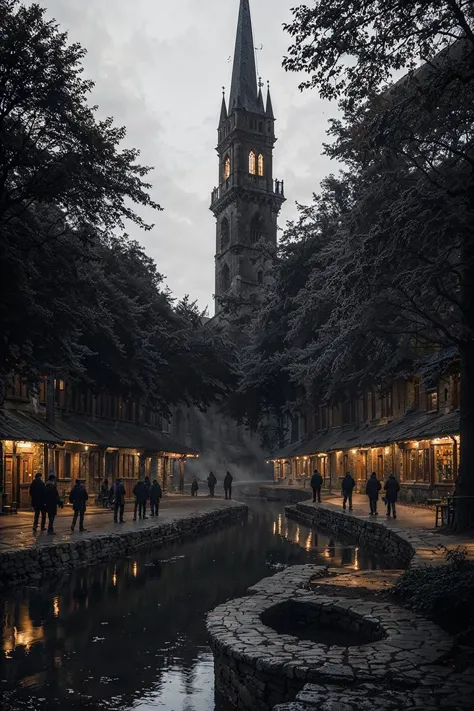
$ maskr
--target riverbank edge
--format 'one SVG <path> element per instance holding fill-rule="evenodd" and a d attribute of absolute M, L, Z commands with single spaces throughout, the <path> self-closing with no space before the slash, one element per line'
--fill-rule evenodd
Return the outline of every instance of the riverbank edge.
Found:
<path fill-rule="evenodd" d="M 261 485 L 259 491 L 260 497 L 272 502 L 282 502 L 288 504 L 295 504 L 301 502 L 310 500 L 312 495 L 312 490 L 293 487 L 289 487 L 265 485 Z"/>
<path fill-rule="evenodd" d="M 428 542 L 421 532 L 402 528 L 395 530 L 385 525 L 383 521 L 368 520 L 340 511 L 320 505 L 316 505 L 305 503 L 299 503 L 294 506 L 285 506 L 285 513 L 287 517 L 308 526 L 315 526 L 325 531 L 333 533 L 336 537 L 349 538 L 361 544 L 368 550 L 400 561 L 408 567 L 416 567 L 443 562 L 444 558 L 434 539 Z"/>
<path fill-rule="evenodd" d="M 0 554 L 0 593 L 11 588 L 37 583 L 56 575 L 106 562 L 123 558 L 133 552 L 146 547 L 157 547 L 205 534 L 215 529 L 245 520 L 248 515 L 248 505 L 233 503 L 225 508 L 196 515 L 188 516 L 172 522 L 126 532 L 95 535 L 76 540 L 2 552 Z"/>

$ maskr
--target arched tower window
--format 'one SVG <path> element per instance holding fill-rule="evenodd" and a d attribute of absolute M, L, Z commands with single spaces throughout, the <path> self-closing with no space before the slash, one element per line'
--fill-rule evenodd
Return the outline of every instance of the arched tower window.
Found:
<path fill-rule="evenodd" d="M 224 217 L 221 223 L 221 227 L 220 231 L 221 237 L 221 250 L 225 249 L 229 243 L 230 239 L 230 231 L 228 219 Z"/>
<path fill-rule="evenodd" d="M 230 286 L 230 272 L 229 268 L 227 264 L 224 264 L 221 271 L 221 285 L 222 291 L 225 291 L 229 290 Z"/>
<path fill-rule="evenodd" d="M 224 164 L 224 179 L 226 180 L 230 177 L 231 171 L 231 164 L 230 157 L 226 156 Z"/>
<path fill-rule="evenodd" d="M 257 243 L 260 239 L 264 238 L 264 222 L 263 217 L 258 212 L 253 218 L 251 224 L 250 239 L 253 244 Z"/>
<path fill-rule="evenodd" d="M 263 271 L 261 270 L 259 270 L 257 274 L 257 280 L 258 284 L 263 285 Z"/>
<path fill-rule="evenodd" d="M 262 154 L 259 154 L 258 159 L 258 176 L 263 176 L 264 174 L 264 158 Z"/>
<path fill-rule="evenodd" d="M 257 161 L 255 152 L 252 149 L 249 154 L 249 174 L 253 175 L 257 175 L 256 174 Z"/>

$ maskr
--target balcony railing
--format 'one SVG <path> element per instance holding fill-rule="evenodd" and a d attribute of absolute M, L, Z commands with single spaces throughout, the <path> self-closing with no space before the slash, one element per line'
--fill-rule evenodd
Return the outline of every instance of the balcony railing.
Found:
<path fill-rule="evenodd" d="M 240 181 L 236 179 L 234 173 L 217 187 L 214 187 L 211 194 L 211 205 L 218 201 L 231 188 L 237 185 L 244 187 L 251 187 L 275 194 L 283 198 L 284 196 L 284 180 L 274 180 L 259 176 L 255 176 L 248 174 Z"/>

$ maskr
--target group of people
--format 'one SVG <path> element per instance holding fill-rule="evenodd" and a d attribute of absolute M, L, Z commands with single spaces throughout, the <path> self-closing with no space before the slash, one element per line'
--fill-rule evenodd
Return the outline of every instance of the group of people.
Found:
<path fill-rule="evenodd" d="M 233 477 L 229 471 L 227 471 L 224 480 L 224 487 L 225 499 L 232 499 L 232 489 Z M 217 485 L 217 479 L 214 473 L 211 471 L 207 478 L 207 482 L 209 490 L 209 494 L 212 499 L 215 495 L 215 488 Z M 194 478 L 191 491 L 193 492 L 194 481 L 196 481 L 196 485 L 197 487 L 197 482 L 196 478 Z M 197 495 L 197 488 L 196 493 L 192 495 Z"/>
<path fill-rule="evenodd" d="M 135 498 L 133 522 L 139 519 L 147 519 L 147 509 L 148 501 L 150 504 L 150 513 L 151 517 L 158 517 L 160 501 L 162 497 L 162 490 L 159 483 L 155 478 L 152 483 L 149 477 L 145 475 L 144 479 L 139 479 L 133 489 L 133 494 Z M 103 505 L 113 507 L 114 517 L 114 523 L 124 523 L 124 516 L 126 493 L 125 487 L 123 481 L 118 477 L 110 488 L 107 478 L 103 482 L 99 496 L 99 502 Z"/>
<path fill-rule="evenodd" d="M 46 519 L 48 522 L 47 533 L 50 535 L 55 535 L 54 524 L 58 509 L 63 507 L 63 502 L 59 494 L 56 483 L 56 478 L 54 474 L 49 475 L 47 482 L 43 481 L 41 473 L 36 473 L 35 477 L 29 489 L 32 507 L 34 511 L 33 533 L 37 532 L 39 523 L 42 532 L 46 530 Z M 79 518 L 79 531 L 85 531 L 84 524 L 84 519 L 88 497 L 88 493 L 80 480 L 77 480 L 69 495 L 69 501 L 72 505 L 73 509 L 73 517 L 70 530 L 74 531 Z"/>
<path fill-rule="evenodd" d="M 384 495 L 383 500 L 387 508 L 387 516 L 396 519 L 396 504 L 400 487 L 399 483 L 393 474 L 388 477 L 384 485 Z M 370 511 L 370 515 L 378 515 L 377 506 L 380 492 L 382 489 L 382 483 L 377 479 L 377 474 L 373 472 L 367 482 L 365 492 L 369 500 Z M 343 478 L 341 487 L 343 499 L 343 511 L 349 506 L 349 511 L 352 511 L 353 505 L 353 492 L 356 486 L 356 482 L 353 476 L 348 471 Z M 313 502 L 321 502 L 321 491 L 323 484 L 323 478 L 319 472 L 315 470 L 312 476 L 310 483 L 313 493 Z"/>

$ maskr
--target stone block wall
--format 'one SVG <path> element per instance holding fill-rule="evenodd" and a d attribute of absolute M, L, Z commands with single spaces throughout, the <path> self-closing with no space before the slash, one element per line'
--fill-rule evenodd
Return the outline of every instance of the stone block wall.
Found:
<path fill-rule="evenodd" d="M 0 589 L 15 586 L 41 582 L 44 579 L 76 569 L 126 557 L 132 552 L 147 547 L 160 547 L 168 543 L 210 532 L 221 526 L 245 519 L 248 513 L 248 507 L 241 504 L 234 504 L 223 509 L 185 518 L 172 523 L 166 523 L 126 532 L 91 536 L 68 542 L 48 545 L 38 545 L 34 547 L 0 553 Z"/>

